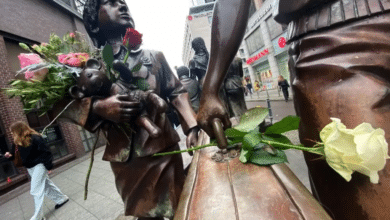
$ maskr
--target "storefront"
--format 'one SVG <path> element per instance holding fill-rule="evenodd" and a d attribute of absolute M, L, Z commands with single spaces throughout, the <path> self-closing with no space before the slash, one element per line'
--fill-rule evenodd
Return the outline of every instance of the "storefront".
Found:
<path fill-rule="evenodd" d="M 288 51 L 288 47 L 286 44 L 287 33 L 286 32 L 272 40 L 272 44 L 275 52 L 275 57 L 277 62 L 279 73 L 279 75 L 282 75 L 289 83 L 290 81 L 290 74 L 288 68 L 288 58 L 289 60 Z"/>

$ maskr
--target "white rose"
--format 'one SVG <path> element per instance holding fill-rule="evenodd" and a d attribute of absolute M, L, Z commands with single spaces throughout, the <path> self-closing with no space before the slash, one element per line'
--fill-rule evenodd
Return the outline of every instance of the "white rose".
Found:
<path fill-rule="evenodd" d="M 324 143 L 324 148 L 326 160 L 329 165 L 344 178 L 349 182 L 351 179 L 351 174 L 355 171 L 359 172 L 370 177 L 370 181 L 373 183 L 378 183 L 379 179 L 378 172 L 384 168 L 386 163 L 386 159 L 390 158 L 388 154 L 388 145 L 385 138 L 383 129 L 375 129 L 368 123 L 363 123 L 359 125 L 354 129 L 347 129 L 345 125 L 341 123 L 340 119 L 336 118 L 331 118 L 332 122 L 324 127 L 320 134 L 320 138 Z"/>

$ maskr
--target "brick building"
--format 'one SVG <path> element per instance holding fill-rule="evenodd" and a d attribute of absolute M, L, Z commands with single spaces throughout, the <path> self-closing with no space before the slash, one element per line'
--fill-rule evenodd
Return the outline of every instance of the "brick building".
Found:
<path fill-rule="evenodd" d="M 2 0 L 0 3 L 0 89 L 7 88 L 9 81 L 15 78 L 16 71 L 20 69 L 19 61 L 17 57 L 19 53 L 27 53 L 17 45 L 21 42 L 31 45 L 49 41 L 50 33 L 54 32 L 60 37 L 69 32 L 77 31 L 87 35 L 82 20 L 82 0 Z M 85 155 L 92 147 L 96 139 L 96 135 L 92 134 L 73 124 L 62 122 L 56 122 L 48 129 L 47 140 L 54 157 L 54 165 L 58 166 L 78 157 Z M 20 120 L 27 122 L 30 126 L 38 131 L 42 131 L 43 128 L 50 123 L 48 115 L 45 115 L 39 118 L 37 112 L 32 112 L 26 115 L 23 110 L 23 105 L 18 97 L 10 99 L 2 92 L 0 92 L 0 150 L 2 155 L 11 148 L 12 140 L 9 127 L 14 122 Z M 26 169 L 16 169 L 13 164 L 3 157 L 0 157 L 0 195 L 6 192 L 20 184 L 27 181 Z M 8 177 L 13 181 L 9 185 L 6 181 Z M 99 147 L 105 142 L 99 140 Z"/>

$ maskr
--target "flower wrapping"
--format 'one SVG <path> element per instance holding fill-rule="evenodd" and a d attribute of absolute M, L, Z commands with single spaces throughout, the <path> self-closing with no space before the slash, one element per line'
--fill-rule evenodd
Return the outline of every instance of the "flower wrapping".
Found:
<path fill-rule="evenodd" d="M 363 123 L 352 129 L 347 129 L 345 125 L 337 118 L 331 118 L 332 122 L 324 127 L 319 136 L 324 143 L 324 150 L 327 163 L 339 174 L 348 181 L 350 182 L 352 173 L 355 171 L 363 174 L 369 176 L 372 183 L 378 183 L 379 181 L 378 171 L 382 170 L 385 166 L 386 160 L 390 158 L 388 154 L 388 144 L 385 138 L 383 129 L 375 129 L 368 123 Z"/>
<path fill-rule="evenodd" d="M 37 54 L 33 53 L 21 53 L 18 57 L 20 62 L 21 68 L 22 69 L 27 66 L 34 64 L 37 64 L 43 62 L 41 58 Z"/>

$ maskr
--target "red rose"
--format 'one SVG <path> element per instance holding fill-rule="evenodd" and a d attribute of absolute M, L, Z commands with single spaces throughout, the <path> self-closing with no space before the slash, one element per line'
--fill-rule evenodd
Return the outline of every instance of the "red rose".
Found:
<path fill-rule="evenodd" d="M 123 45 L 129 49 L 130 50 L 134 49 L 135 48 L 142 43 L 142 34 L 139 33 L 139 32 L 132 28 L 128 28 L 126 31 L 126 33 L 123 39 Z"/>

